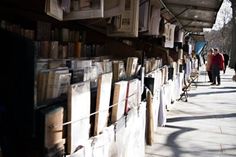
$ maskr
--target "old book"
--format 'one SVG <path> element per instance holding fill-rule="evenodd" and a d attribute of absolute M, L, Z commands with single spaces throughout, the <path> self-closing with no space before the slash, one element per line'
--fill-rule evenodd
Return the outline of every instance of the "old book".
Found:
<path fill-rule="evenodd" d="M 47 93 L 46 95 L 46 99 L 48 99 L 55 98 L 53 93 L 55 86 L 57 78 L 58 80 L 59 74 L 68 74 L 69 72 L 68 68 L 57 68 L 55 69 L 50 69 L 48 76 L 47 90 L 46 93 Z"/>
<path fill-rule="evenodd" d="M 140 0 L 139 11 L 139 32 L 143 32 L 148 30 L 149 14 L 150 10 L 149 12 L 150 6 L 150 0 Z"/>
<path fill-rule="evenodd" d="M 117 16 L 121 14 L 125 11 L 125 0 L 104 0 L 104 17 L 110 17 Z"/>
<path fill-rule="evenodd" d="M 159 34 L 159 27 L 161 18 L 160 14 L 161 16 L 161 5 L 159 0 L 150 0 L 149 10 L 148 21 L 148 31 L 143 35 L 149 35 L 158 36 Z"/>
<path fill-rule="evenodd" d="M 37 81 L 37 103 L 38 101 L 37 105 L 38 104 L 46 100 L 46 94 L 48 79 L 49 70 L 40 70 L 38 74 Z"/>
<path fill-rule="evenodd" d="M 69 9 L 65 9 L 65 7 L 60 5 L 60 2 L 57 0 L 46 0 L 45 5 L 45 11 L 48 15 L 61 21 L 66 20 L 76 20 L 80 19 L 99 18 L 104 17 L 104 11 L 103 7 L 104 3 L 104 0 L 94 0 L 92 1 L 88 0 L 72 1 L 72 9 L 69 13 Z"/>
<path fill-rule="evenodd" d="M 49 41 L 51 38 L 50 39 L 51 29 L 51 23 L 39 21 L 37 21 L 37 34 L 36 39 L 39 41 L 44 41 L 42 40 L 46 41 L 45 40 Z"/>
<path fill-rule="evenodd" d="M 107 30 L 107 34 L 108 36 L 112 36 L 131 37 L 137 37 L 138 35 L 139 16 L 139 1 L 137 0 L 125 0 L 125 10 L 121 15 L 114 17 L 114 21 L 113 19 L 108 26 Z"/>
<path fill-rule="evenodd" d="M 67 28 L 62 28 L 61 31 L 61 41 L 68 42 L 69 40 L 69 33 L 71 31 Z"/>
<path fill-rule="evenodd" d="M 95 117 L 94 135 L 97 135 L 101 133 L 103 129 L 103 128 L 107 126 L 108 118 L 108 113 L 110 102 L 111 89 L 112 79 L 112 73 L 107 73 L 100 75 L 98 79 L 97 100 L 96 98 L 96 112 L 98 112 Z"/>
<path fill-rule="evenodd" d="M 69 91 L 68 90 L 71 80 L 71 73 L 64 73 L 66 74 L 60 73 L 56 73 L 55 76 L 56 74 L 54 81 L 54 87 L 52 93 L 52 98 L 56 98 L 60 96 L 61 94 L 65 94 Z"/>
<path fill-rule="evenodd" d="M 138 58 L 136 57 L 129 57 L 127 58 L 126 73 L 127 77 L 131 77 L 134 76 L 134 75 L 136 71 L 136 69 L 138 65 Z"/>
<path fill-rule="evenodd" d="M 40 70 L 44 70 L 48 69 L 48 59 L 38 59 L 36 65 L 36 73 L 37 75 L 39 71 L 40 73 Z"/>
<path fill-rule="evenodd" d="M 165 25 L 165 34 L 164 32 L 165 37 L 165 41 L 163 46 L 169 48 L 173 48 L 174 46 L 174 34 L 176 25 L 168 23 L 166 24 Z"/>
<path fill-rule="evenodd" d="M 68 13 L 69 11 L 70 13 L 71 4 L 71 0 L 61 0 L 61 7 L 63 11 Z"/>
<path fill-rule="evenodd" d="M 104 73 L 112 72 L 112 61 L 108 60 L 103 60 L 103 67 Z"/>
<path fill-rule="evenodd" d="M 124 63 L 125 62 L 121 61 L 116 60 L 118 61 L 113 61 L 113 67 L 112 65 L 113 71 L 113 82 L 115 82 L 119 80 L 124 79 L 126 77 Z"/>
<path fill-rule="evenodd" d="M 104 68 L 103 62 L 94 62 L 94 65 L 97 67 L 98 75 L 105 73 L 104 72 L 103 66 Z"/>
<path fill-rule="evenodd" d="M 127 91 L 128 81 L 122 81 L 115 83 L 113 99 L 113 104 L 111 105 L 114 105 L 112 109 L 112 123 L 114 123 L 124 115 L 125 108 L 126 96 Z"/>
<path fill-rule="evenodd" d="M 129 113 L 127 112 L 132 108 L 137 108 L 141 100 L 140 99 L 141 92 L 140 87 L 141 85 L 140 84 L 141 82 L 137 79 L 133 79 L 128 82 L 128 85 L 126 97 L 125 112 L 125 113 Z"/>
<path fill-rule="evenodd" d="M 73 9 L 74 10 L 70 10 L 72 11 L 68 13 L 64 13 L 63 18 L 63 20 L 75 20 L 84 19 L 99 18 L 104 17 L 104 0 L 82 0 L 78 1 L 78 5 L 77 6 L 77 1 L 73 2 L 72 1 Z"/>
<path fill-rule="evenodd" d="M 52 16 L 52 17 L 57 19 L 61 21 L 63 20 L 63 11 L 60 5 L 58 0 L 46 0 L 45 3 L 45 10 L 46 14 L 50 15 L 48 16 Z"/>
<path fill-rule="evenodd" d="M 87 81 L 85 82 L 77 83 L 70 86 L 68 94 L 68 115 L 67 119 L 72 123 L 68 125 L 67 140 L 67 152 L 70 154 L 74 153 L 80 145 L 84 145 L 87 140 L 89 139 L 90 121 L 90 99 L 91 95 L 90 90 L 90 83 L 91 82 Z"/>
<path fill-rule="evenodd" d="M 81 57 L 81 53 L 82 47 L 81 48 L 82 44 L 81 42 L 75 42 L 75 43 L 74 47 L 75 45 L 74 51 L 75 49 L 74 54 L 75 59 L 76 58 L 80 58 Z"/>
<path fill-rule="evenodd" d="M 71 78 L 71 82 L 72 84 L 82 82 L 84 81 L 84 69 L 74 69 L 69 72 L 72 74 Z"/>
<path fill-rule="evenodd" d="M 75 68 L 82 68 L 91 67 L 92 65 L 92 60 L 76 60 L 75 63 Z"/>
<path fill-rule="evenodd" d="M 59 48 L 59 44 L 58 41 L 51 41 L 50 45 L 50 49 L 49 58 L 53 59 L 57 59 L 58 57 Z"/>
<path fill-rule="evenodd" d="M 91 0 L 79 0 L 79 10 L 88 10 L 92 7 Z"/>
<path fill-rule="evenodd" d="M 84 68 L 84 81 L 85 81 L 89 80 L 91 83 L 91 88 L 97 87 L 97 82 L 98 74 L 97 67 L 95 66 L 90 66 L 92 67 L 88 67 Z"/>
<path fill-rule="evenodd" d="M 62 67 L 66 67 L 66 60 L 58 59 L 54 59 L 52 60 L 48 60 L 48 68 L 50 69 L 54 69 Z"/>
<path fill-rule="evenodd" d="M 49 58 L 50 45 L 49 41 L 41 41 L 40 43 L 40 47 L 39 56 L 38 54 L 39 58 L 44 58 L 45 59 Z"/>
<path fill-rule="evenodd" d="M 50 149 L 54 147 L 59 143 L 62 142 L 63 138 L 62 136 L 63 134 L 63 128 L 62 123 L 63 125 L 63 119 L 64 109 L 61 107 L 59 107 L 52 110 L 45 114 L 45 120 L 44 137 L 44 146 L 46 149 Z"/>

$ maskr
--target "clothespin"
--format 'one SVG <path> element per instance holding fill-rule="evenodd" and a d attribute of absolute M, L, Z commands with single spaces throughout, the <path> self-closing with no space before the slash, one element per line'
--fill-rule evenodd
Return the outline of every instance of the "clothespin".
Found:
<path fill-rule="evenodd" d="M 127 126 L 127 119 L 128 113 L 129 112 L 125 113 L 125 129 Z"/>
<path fill-rule="evenodd" d="M 116 143 L 116 138 L 117 126 L 117 122 L 115 122 L 114 125 L 114 140 Z"/>
<path fill-rule="evenodd" d="M 140 105 L 142 104 L 139 104 L 137 108 L 137 113 L 139 118 L 140 112 Z"/>

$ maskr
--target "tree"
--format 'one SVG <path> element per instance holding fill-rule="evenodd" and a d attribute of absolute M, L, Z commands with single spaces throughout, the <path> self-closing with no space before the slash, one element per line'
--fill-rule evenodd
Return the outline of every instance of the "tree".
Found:
<path fill-rule="evenodd" d="M 218 13 L 215 25 L 213 27 L 212 31 L 208 32 L 205 32 L 205 38 L 208 43 L 206 47 L 208 49 L 212 48 L 216 48 L 216 47 L 230 55 L 232 48 L 232 31 L 233 27 L 232 16 L 232 9 L 230 6 L 230 1 L 228 0 L 224 0 L 224 3 L 223 3 L 221 8 Z"/>

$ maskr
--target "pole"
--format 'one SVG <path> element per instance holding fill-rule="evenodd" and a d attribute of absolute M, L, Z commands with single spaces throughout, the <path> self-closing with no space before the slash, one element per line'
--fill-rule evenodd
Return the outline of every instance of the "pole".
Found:
<path fill-rule="evenodd" d="M 232 46 L 231 50 L 230 59 L 229 67 L 233 68 L 236 63 L 236 43 L 235 45 L 236 41 L 236 1 L 234 0 L 230 0 L 232 4 L 232 7 L 231 5 L 233 14 L 232 18 L 233 16 L 232 20 L 233 24 L 232 33 L 233 31 L 232 35 L 232 39 L 231 48 Z"/>

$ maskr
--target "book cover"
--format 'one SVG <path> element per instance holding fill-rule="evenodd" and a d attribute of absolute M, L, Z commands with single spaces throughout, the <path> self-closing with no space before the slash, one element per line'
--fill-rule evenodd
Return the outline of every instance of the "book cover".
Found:
<path fill-rule="evenodd" d="M 125 11 L 120 15 L 113 18 L 115 19 L 111 20 L 111 21 L 107 28 L 107 35 L 110 36 L 130 37 L 137 37 L 138 35 L 139 16 L 139 1 L 137 0 L 125 0 Z"/>
<path fill-rule="evenodd" d="M 114 105 L 112 109 L 112 123 L 114 123 L 121 118 L 124 114 L 125 109 L 126 95 L 127 91 L 128 81 L 121 81 L 116 83 L 115 83 L 113 99 L 113 101 L 112 105 Z"/>
<path fill-rule="evenodd" d="M 77 150 L 78 146 L 83 145 L 86 143 L 89 138 L 90 122 L 90 106 L 91 100 L 90 83 L 91 82 L 87 81 L 85 82 L 77 83 L 72 85 L 69 87 L 67 108 L 68 110 L 67 119 L 72 123 L 68 125 L 67 140 L 67 152 L 70 154 L 74 153 Z"/>
<path fill-rule="evenodd" d="M 111 92 L 112 78 L 112 73 L 106 73 L 101 75 L 100 75 L 98 79 L 97 100 L 96 98 L 96 111 L 98 112 L 100 112 L 95 115 L 95 120 L 94 135 L 97 135 L 101 133 L 103 129 L 103 128 L 107 126 L 108 118 L 108 113 L 109 109 Z"/>
<path fill-rule="evenodd" d="M 125 0 L 104 0 L 104 17 L 109 17 L 118 16 L 124 12 L 125 10 Z"/>
<path fill-rule="evenodd" d="M 62 21 L 63 19 L 63 11 L 60 5 L 58 0 L 46 0 L 45 3 L 45 11 L 47 15 L 52 16 L 52 17 L 57 19 L 58 20 Z"/>

